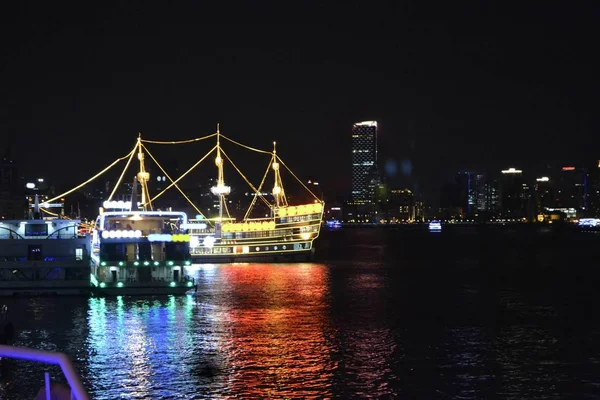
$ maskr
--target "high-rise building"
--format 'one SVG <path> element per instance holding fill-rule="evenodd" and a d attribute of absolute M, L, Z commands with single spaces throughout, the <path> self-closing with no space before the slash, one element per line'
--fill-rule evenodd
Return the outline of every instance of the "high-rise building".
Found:
<path fill-rule="evenodd" d="M 20 219 L 26 217 L 26 203 L 24 195 L 24 188 L 22 180 L 19 178 L 17 165 L 13 161 L 10 156 L 10 150 L 7 150 L 5 154 L 0 161 L 0 218 L 5 219 Z"/>
<path fill-rule="evenodd" d="M 591 217 L 596 217 L 600 216 L 600 161 L 598 161 L 598 165 L 594 165 L 589 167 L 589 181 L 587 193 L 587 215 Z"/>
<path fill-rule="evenodd" d="M 489 215 L 494 216 L 500 209 L 500 198 L 499 185 L 497 179 L 489 179 L 484 183 L 484 187 L 483 191 L 484 195 L 483 200 L 484 209 Z"/>
<path fill-rule="evenodd" d="M 584 210 L 587 208 L 588 196 L 588 182 L 589 174 L 585 168 L 577 168 L 573 166 L 563 166 L 555 183 L 557 206 L 563 208 L 573 208 L 577 210 Z"/>
<path fill-rule="evenodd" d="M 554 207 L 554 195 L 551 181 L 549 177 L 545 176 L 544 177 L 536 178 L 536 182 L 534 187 L 535 201 L 536 214 L 540 215 L 544 213 L 546 209 Z"/>
<path fill-rule="evenodd" d="M 514 168 L 510 168 L 502 171 L 502 175 L 500 183 L 500 195 L 502 211 L 505 217 L 522 218 L 527 217 L 531 214 L 529 211 L 531 196 L 529 185 L 524 180 L 522 171 Z"/>
<path fill-rule="evenodd" d="M 354 124 L 352 130 L 352 183 L 351 202 L 356 205 L 372 203 L 374 201 L 375 189 L 380 182 L 377 164 L 377 132 L 378 126 L 376 121 L 365 121 Z"/>
<path fill-rule="evenodd" d="M 485 191 L 486 185 L 485 175 L 481 174 L 476 174 L 475 177 L 474 198 L 475 204 L 475 209 L 478 211 L 486 211 L 485 195 Z"/>
<path fill-rule="evenodd" d="M 471 172 L 466 171 L 464 172 L 459 172 L 456 177 L 457 192 L 459 196 L 459 203 L 457 206 L 461 208 L 463 214 L 470 215 L 474 213 L 477 208 L 478 202 L 478 184 L 482 182 L 478 178 L 484 176 L 475 174 Z"/>

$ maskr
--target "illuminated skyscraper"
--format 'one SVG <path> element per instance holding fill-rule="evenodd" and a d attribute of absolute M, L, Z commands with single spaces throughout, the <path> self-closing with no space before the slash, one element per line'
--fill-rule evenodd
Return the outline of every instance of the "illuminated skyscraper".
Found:
<path fill-rule="evenodd" d="M 352 131 L 352 184 L 351 201 L 355 204 L 368 204 L 373 202 L 374 198 L 374 189 L 379 180 L 377 165 L 377 121 L 363 121 L 365 122 L 354 123 Z"/>

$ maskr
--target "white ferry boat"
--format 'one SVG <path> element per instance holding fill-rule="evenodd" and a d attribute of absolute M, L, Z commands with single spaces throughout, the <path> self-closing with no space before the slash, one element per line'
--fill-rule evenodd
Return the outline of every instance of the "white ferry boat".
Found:
<path fill-rule="evenodd" d="M 193 278 L 186 276 L 184 267 L 191 265 L 189 250 L 189 235 L 182 232 L 182 228 L 187 222 L 186 213 L 176 212 L 146 211 L 129 211 L 130 205 L 120 202 L 116 206 L 123 206 L 123 210 L 102 213 L 97 219 L 92 233 L 91 282 L 93 293 L 101 295 L 125 295 L 182 294 L 197 287 Z M 111 207 L 108 203 L 104 204 Z"/>
<path fill-rule="evenodd" d="M 29 219 L 27 220 L 1 220 L 0 225 L 0 296 L 27 295 L 89 295 L 90 259 L 90 239 L 79 234 L 80 220 L 53 219 L 49 220 L 39 219 Z"/>

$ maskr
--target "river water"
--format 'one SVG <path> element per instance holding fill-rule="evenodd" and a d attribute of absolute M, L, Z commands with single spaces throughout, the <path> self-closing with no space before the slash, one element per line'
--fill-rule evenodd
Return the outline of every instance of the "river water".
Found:
<path fill-rule="evenodd" d="M 600 395 L 600 338 L 598 252 L 600 235 L 546 230 L 479 229 L 474 227 L 447 229 L 441 233 L 402 229 L 350 229 L 322 233 L 316 262 L 296 264 L 256 264 L 194 265 L 191 272 L 199 282 L 198 292 L 187 296 L 143 298 L 93 298 L 73 297 L 5 299 L 17 330 L 16 345 L 65 352 L 73 358 L 93 399 L 292 398 L 483 398 L 558 398 Z M 54 380 L 63 381 L 59 368 L 12 360 L 4 363 L 0 385 L 0 399 L 30 399 L 43 386 L 43 371 L 50 371 Z"/>

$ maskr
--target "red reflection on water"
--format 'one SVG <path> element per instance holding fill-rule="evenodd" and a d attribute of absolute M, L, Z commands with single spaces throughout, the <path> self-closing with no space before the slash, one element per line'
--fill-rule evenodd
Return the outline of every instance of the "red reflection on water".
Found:
<path fill-rule="evenodd" d="M 219 348 L 225 353 L 229 366 L 228 387 L 231 393 L 244 398 L 287 397 L 317 396 L 322 398 L 331 396 L 331 381 L 336 365 L 331 359 L 333 348 L 328 323 L 326 298 L 328 277 L 326 267 L 316 264 L 275 265 L 271 264 L 252 264 L 248 265 L 223 265 L 220 274 L 220 282 L 223 286 L 223 304 L 227 310 L 223 315 L 224 339 Z"/>

